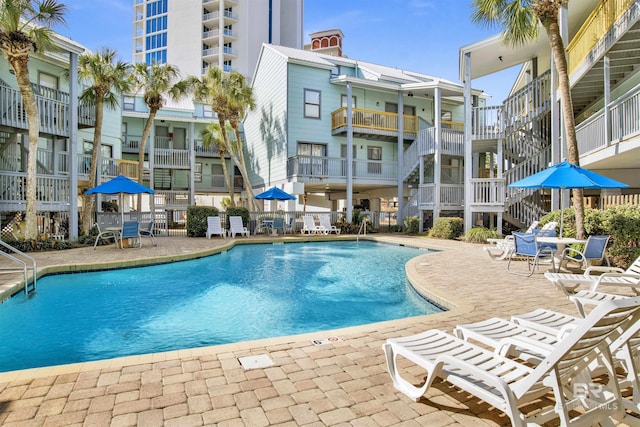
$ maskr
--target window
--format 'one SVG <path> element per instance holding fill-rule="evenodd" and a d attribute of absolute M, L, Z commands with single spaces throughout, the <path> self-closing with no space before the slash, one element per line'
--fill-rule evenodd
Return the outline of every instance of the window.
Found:
<path fill-rule="evenodd" d="M 451 127 L 452 117 L 452 111 L 442 110 L 441 113 L 441 123 L 443 128 L 449 128 Z"/>
<path fill-rule="evenodd" d="M 320 91 L 305 89 L 304 92 L 304 118 L 315 118 L 319 119 L 321 117 L 320 113 L 321 93 Z"/>
<path fill-rule="evenodd" d="M 194 172 L 194 181 L 200 183 L 202 182 L 202 163 L 195 163 Z"/>
<path fill-rule="evenodd" d="M 214 117 L 212 107 L 209 105 L 203 105 L 203 117 L 208 118 Z"/>
<path fill-rule="evenodd" d="M 368 164 L 368 173 L 375 174 L 382 174 L 382 166 L 381 162 L 382 158 L 382 147 L 368 146 L 367 149 L 367 159 L 371 161 Z"/>
<path fill-rule="evenodd" d="M 385 112 L 394 113 L 398 114 L 398 105 L 395 103 L 387 103 L 389 102 L 385 103 Z M 415 106 L 403 105 L 403 114 L 406 115 L 415 115 Z"/>
<path fill-rule="evenodd" d="M 225 60 L 223 63 L 223 71 L 227 72 L 231 72 L 232 70 L 232 61 L 230 60 Z"/>
<path fill-rule="evenodd" d="M 58 79 L 56 76 L 41 72 L 39 72 L 38 75 L 38 84 L 47 88 L 53 89 L 56 90 L 58 89 Z"/>
<path fill-rule="evenodd" d="M 346 159 L 342 161 L 342 176 L 346 177 L 347 173 L 347 145 L 342 143 L 341 148 L 341 157 Z M 352 151 L 353 155 L 353 156 L 354 161 L 357 157 L 356 145 L 353 145 Z M 352 165 L 352 176 L 355 176 L 356 172 L 356 165 L 355 161 Z"/>
<path fill-rule="evenodd" d="M 326 152 L 327 148 L 325 144 L 302 143 L 298 143 L 298 147 L 297 151 L 298 157 L 298 174 L 302 175 L 317 176 L 327 176 L 327 165 Z"/>
<path fill-rule="evenodd" d="M 135 98 L 132 96 L 124 96 L 123 101 L 123 108 L 124 110 L 131 111 L 135 110 Z"/>
<path fill-rule="evenodd" d="M 347 95 L 343 95 L 345 94 L 341 95 L 341 107 L 347 107 Z M 351 107 L 353 108 L 357 108 L 357 98 L 354 96 L 352 96 L 352 103 Z"/>

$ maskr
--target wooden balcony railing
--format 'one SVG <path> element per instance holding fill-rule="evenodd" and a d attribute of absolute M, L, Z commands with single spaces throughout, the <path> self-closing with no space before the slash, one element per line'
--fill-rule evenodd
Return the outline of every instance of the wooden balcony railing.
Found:
<path fill-rule="evenodd" d="M 616 21 L 629 7 L 636 0 L 602 0 L 599 5 L 595 8 L 571 41 L 567 47 L 569 62 L 569 74 L 573 73 L 581 62 L 584 60 L 597 43 L 606 34 Z"/>
<path fill-rule="evenodd" d="M 390 132 L 398 132 L 398 114 L 354 108 L 352 111 L 352 124 L 353 128 L 362 129 L 368 129 L 373 131 Z M 347 126 L 347 107 L 342 107 L 332 113 L 332 130 Z M 418 117 L 410 115 L 403 115 L 403 130 L 405 134 L 416 135 L 418 131 Z"/>

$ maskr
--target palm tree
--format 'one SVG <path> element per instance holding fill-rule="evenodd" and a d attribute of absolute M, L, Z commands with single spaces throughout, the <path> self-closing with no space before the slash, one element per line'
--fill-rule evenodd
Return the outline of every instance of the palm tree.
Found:
<path fill-rule="evenodd" d="M 233 152 L 238 156 L 239 162 L 238 166 L 246 183 L 247 192 L 253 202 L 253 194 L 246 165 L 244 154 L 244 146 L 239 129 L 239 124 L 245 117 L 247 110 L 255 110 L 255 101 L 252 90 L 247 84 L 245 78 L 242 74 L 232 71 L 228 77 L 229 84 L 228 87 L 229 91 L 228 108 L 228 121 L 234 131 L 235 136 L 235 140 L 231 147 Z"/>
<path fill-rule="evenodd" d="M 166 64 L 154 63 L 150 65 L 141 62 L 135 64 L 133 68 L 134 86 L 134 92 L 142 94 L 145 103 L 149 109 L 149 113 L 141 139 L 139 149 L 138 182 L 143 184 L 144 160 L 146 143 L 149 136 L 157 113 L 165 104 L 167 95 L 176 100 L 187 94 L 189 86 L 187 80 L 179 80 L 180 76 L 178 68 L 170 64 Z M 141 193 L 138 197 L 138 206 L 141 206 L 142 198 Z"/>
<path fill-rule="evenodd" d="M 65 22 L 64 17 L 66 10 L 66 6 L 54 0 L 1 0 L 0 5 L 0 48 L 13 69 L 18 85 L 27 117 L 28 128 L 29 148 L 27 160 L 27 170 L 25 220 L 26 224 L 25 239 L 36 239 L 38 235 L 36 220 L 37 149 L 40 124 L 38 108 L 29 77 L 29 60 L 32 52 L 49 50 L 53 48 L 51 26 Z"/>
<path fill-rule="evenodd" d="M 496 26 L 503 29 L 503 38 L 506 44 L 514 47 L 521 46 L 537 37 L 539 21 L 545 29 L 549 39 L 553 58 L 558 76 L 558 86 L 560 90 L 564 128 L 564 134 L 568 150 L 568 161 L 579 166 L 579 153 L 575 127 L 575 123 L 564 43 L 561 36 L 558 18 L 560 9 L 567 4 L 569 0 L 473 0 L 472 4 L 475 8 L 472 18 L 474 22 L 480 23 L 491 27 Z M 577 237 L 584 238 L 584 206 L 582 190 L 573 189 L 573 204 L 575 212 Z"/>
<path fill-rule="evenodd" d="M 117 51 L 105 47 L 100 52 L 83 54 L 78 59 L 78 76 L 85 81 L 90 82 L 91 86 L 87 87 L 80 95 L 80 102 L 87 104 L 95 104 L 96 114 L 96 123 L 94 133 L 92 156 L 89 174 L 89 188 L 95 187 L 97 183 L 98 161 L 98 156 L 101 146 L 103 118 L 105 106 L 111 109 L 117 107 L 120 94 L 130 89 L 130 65 L 117 59 Z M 94 197 L 90 195 L 82 195 L 83 202 L 82 219 L 82 229 L 85 234 L 89 232 L 92 225 L 92 217 L 94 209 Z"/>
<path fill-rule="evenodd" d="M 230 202 L 229 203 L 229 207 L 235 207 L 234 196 L 225 158 L 226 150 L 224 143 L 220 137 L 222 131 L 219 124 L 212 121 L 206 128 L 201 131 L 203 139 L 204 146 L 207 147 L 214 145 L 217 147 L 221 161 L 225 182 L 228 189 Z"/>
<path fill-rule="evenodd" d="M 220 128 L 224 130 L 228 121 L 236 120 L 233 116 L 238 114 L 238 104 L 244 95 L 240 94 L 242 88 L 238 83 L 238 73 L 232 72 L 229 76 L 217 67 L 210 67 L 202 78 L 192 77 L 189 80 L 196 100 L 205 104 L 210 105 L 217 116 Z M 253 193 L 244 161 L 244 155 L 242 142 L 238 137 L 238 133 L 233 143 L 225 132 L 221 132 L 222 138 L 226 151 L 240 171 L 243 178 L 245 191 L 247 192 L 251 209 L 256 209 Z"/>

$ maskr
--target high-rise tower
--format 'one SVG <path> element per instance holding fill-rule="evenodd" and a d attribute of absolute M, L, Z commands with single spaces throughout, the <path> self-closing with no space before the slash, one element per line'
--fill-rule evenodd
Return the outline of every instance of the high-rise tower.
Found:
<path fill-rule="evenodd" d="M 168 63 L 178 66 L 183 76 L 190 75 L 201 75 L 208 67 L 216 66 L 226 71 L 237 71 L 251 78 L 262 43 L 267 43 L 297 48 L 303 48 L 303 0 L 133 0 L 133 62 Z"/>

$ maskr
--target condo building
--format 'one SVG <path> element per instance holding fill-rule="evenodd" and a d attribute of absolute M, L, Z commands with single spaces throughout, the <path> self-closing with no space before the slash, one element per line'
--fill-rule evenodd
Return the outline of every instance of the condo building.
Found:
<path fill-rule="evenodd" d="M 302 48 L 303 44 L 303 0 L 133 0 L 133 62 L 169 63 L 178 67 L 183 75 L 202 75 L 210 67 L 217 67 L 226 71 L 236 71 L 248 77 L 253 73 L 262 43 Z"/>

